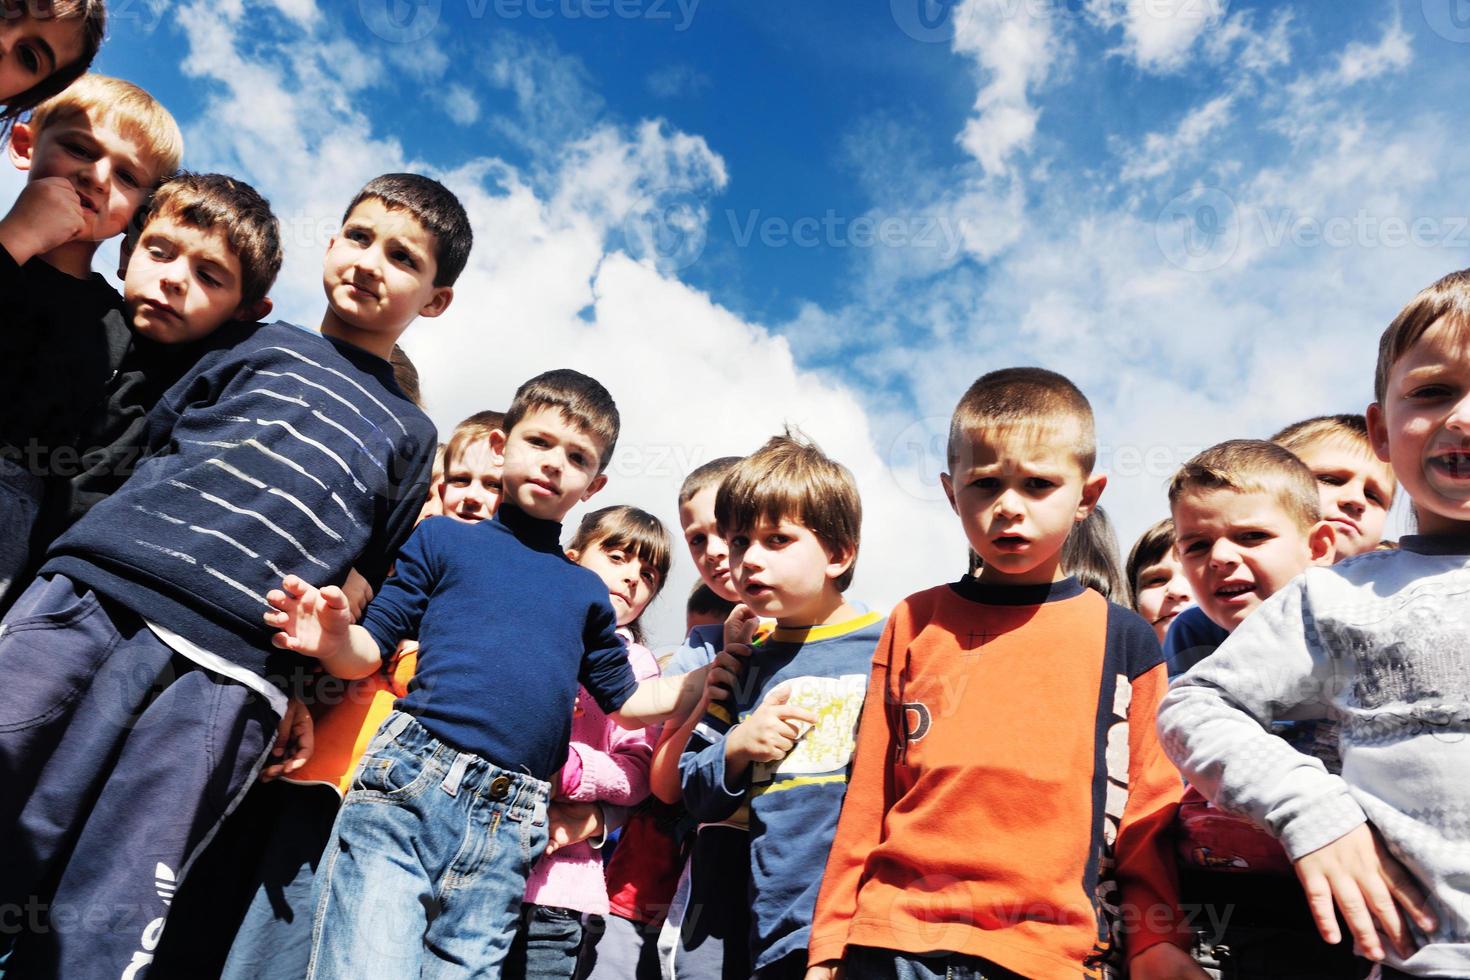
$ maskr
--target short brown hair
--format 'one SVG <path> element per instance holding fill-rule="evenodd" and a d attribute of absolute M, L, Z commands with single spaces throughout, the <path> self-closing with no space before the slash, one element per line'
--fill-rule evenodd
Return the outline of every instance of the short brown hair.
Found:
<path fill-rule="evenodd" d="M 497 411 L 486 410 L 471 415 L 456 425 L 445 447 L 444 457 L 446 470 L 471 445 L 490 436 L 491 432 L 498 430 L 504 431 L 505 414 Z"/>
<path fill-rule="evenodd" d="M 556 369 L 539 375 L 520 386 L 504 418 L 504 430 L 508 435 L 531 410 L 551 408 L 557 409 L 565 420 L 578 427 L 600 445 L 598 473 L 605 470 L 612 457 L 620 432 L 620 416 L 612 397 L 605 388 L 593 378 L 570 369 Z"/>
<path fill-rule="evenodd" d="M 1393 366 L 1423 335 L 1434 324 L 1447 317 L 1456 320 L 1461 326 L 1470 326 L 1470 270 L 1461 270 L 1445 276 L 1416 295 L 1400 312 L 1381 336 L 1374 384 L 1375 400 L 1381 405 L 1386 397 L 1388 378 Z"/>
<path fill-rule="evenodd" d="M 1098 592 L 1111 601 L 1120 601 L 1125 590 L 1122 566 L 1116 532 L 1102 507 L 1096 506 L 1083 520 L 1074 524 L 1062 546 L 1060 564 L 1064 574 L 1076 577 L 1083 586 Z"/>
<path fill-rule="evenodd" d="M 421 385 L 419 372 L 405 351 L 395 343 L 390 353 L 389 361 L 393 371 L 394 380 L 400 389 L 416 407 L 423 409 Z"/>
<path fill-rule="evenodd" d="M 178 167 L 183 151 L 183 136 L 173 116 L 150 94 L 135 84 L 105 75 L 90 73 L 82 76 L 58 94 L 36 106 L 27 121 L 38 136 L 47 127 L 81 114 L 92 114 L 114 127 L 120 134 L 139 141 L 158 169 L 156 179 L 172 174 Z"/>
<path fill-rule="evenodd" d="M 251 306 L 267 296 L 280 270 L 283 258 L 279 224 L 268 201 L 249 184 L 222 174 L 180 172 L 163 182 L 134 216 L 130 238 L 143 233 L 154 218 L 165 216 L 200 230 L 221 229 L 229 247 L 241 263 L 241 305 Z"/>
<path fill-rule="evenodd" d="M 716 524 L 724 537 L 762 521 L 777 522 L 786 519 L 807 527 L 833 554 L 852 554 L 854 563 L 834 583 L 843 592 L 851 582 L 855 569 L 861 528 L 861 503 L 855 480 L 848 469 L 824 454 L 815 444 L 789 431 L 770 439 L 759 451 L 735 464 L 720 484 L 715 503 Z"/>
<path fill-rule="evenodd" d="M 977 432 L 992 429 L 1044 429 L 1069 420 L 1076 423 L 1078 431 L 1074 452 L 1084 475 L 1090 475 L 1096 459 L 1094 419 L 1090 403 L 1072 382 L 1058 373 L 1036 367 L 1019 367 L 999 370 L 985 374 L 973 383 L 960 400 L 953 414 L 948 437 L 947 462 L 952 471 L 960 460 L 962 443 L 972 440 Z"/>
<path fill-rule="evenodd" d="M 1241 493 L 1266 493 L 1274 496 L 1283 510 L 1304 534 L 1321 520 L 1320 499 L 1312 473 L 1300 459 L 1282 446 L 1262 440 L 1231 440 L 1206 449 L 1184 464 L 1171 480 L 1168 492 L 1171 509 L 1187 494 L 1226 491 Z"/>
<path fill-rule="evenodd" d="M 52 0 L 48 3 L 27 2 L 23 0 L 0 0 L 0 19 L 8 20 L 29 17 L 79 21 L 81 46 L 78 57 L 71 62 L 57 65 L 51 73 L 28 89 L 10 97 L 0 109 L 0 142 L 6 137 L 12 125 L 20 116 L 66 89 L 87 71 L 99 50 L 106 31 L 105 0 Z"/>
<path fill-rule="evenodd" d="M 430 178 L 415 174 L 395 173 L 381 175 L 368 182 L 353 199 L 344 213 L 344 224 L 358 205 L 368 199 L 377 199 L 388 209 L 407 211 L 434 239 L 435 287 L 453 286 L 464 269 L 472 246 L 473 238 L 469 219 L 459 199 L 441 183 Z"/>
<path fill-rule="evenodd" d="M 656 517 L 636 507 L 622 505 L 603 508 L 589 513 L 583 517 L 568 547 L 580 553 L 595 545 L 607 550 L 620 550 L 631 553 L 658 573 L 658 581 L 650 600 L 658 595 L 666 581 L 671 562 L 673 545 L 671 536 L 663 524 Z M 645 642 L 640 621 L 635 621 L 628 626 L 636 642 Z"/>
<path fill-rule="evenodd" d="M 1146 530 L 1130 549 L 1125 566 L 1126 583 L 1131 607 L 1137 612 L 1140 588 L 1138 582 L 1142 572 L 1159 562 L 1173 549 L 1175 540 L 1174 520 L 1170 517 L 1159 521 Z"/>
<path fill-rule="evenodd" d="M 1309 418 L 1286 426 L 1271 437 L 1270 441 L 1298 454 L 1305 448 L 1326 443 L 1345 444 L 1373 455 L 1373 449 L 1365 417 L 1359 414 L 1339 414 Z"/>
<path fill-rule="evenodd" d="M 685 477 L 678 494 L 677 504 L 681 507 L 689 502 L 692 498 L 710 487 L 717 488 L 730 471 L 741 461 L 741 457 L 727 456 L 711 460 L 694 469 Z"/>

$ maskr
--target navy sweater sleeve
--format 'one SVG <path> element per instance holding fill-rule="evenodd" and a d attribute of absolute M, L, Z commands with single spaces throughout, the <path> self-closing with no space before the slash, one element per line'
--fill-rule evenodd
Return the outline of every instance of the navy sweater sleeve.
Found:
<path fill-rule="evenodd" d="M 383 658 L 391 655 L 400 641 L 419 637 L 422 620 L 437 581 L 439 565 L 434 539 L 441 522 L 430 520 L 422 523 L 399 552 L 394 573 L 382 586 L 364 612 L 361 624 L 374 639 Z"/>
<path fill-rule="evenodd" d="M 1132 610 L 1110 602 L 1108 607 L 1107 630 L 1107 642 L 1110 649 L 1117 651 L 1126 667 L 1126 674 L 1130 682 L 1164 661 L 1164 656 L 1152 627 L 1140 616 Z"/>
<path fill-rule="evenodd" d="M 616 617 L 609 601 L 593 604 L 589 609 L 584 644 L 585 653 L 579 673 L 579 681 L 588 691 L 604 712 L 612 713 L 623 706 L 639 684 L 628 660 L 627 647 L 617 632 Z"/>

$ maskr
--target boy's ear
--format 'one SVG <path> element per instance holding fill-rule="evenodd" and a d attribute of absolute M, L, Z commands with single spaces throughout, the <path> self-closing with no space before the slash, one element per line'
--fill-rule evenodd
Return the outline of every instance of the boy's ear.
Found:
<path fill-rule="evenodd" d="M 30 124 L 17 122 L 13 126 L 10 133 L 8 145 L 8 154 L 12 163 L 18 170 L 27 171 L 31 168 L 33 154 L 35 146 L 35 134 Z"/>
<path fill-rule="evenodd" d="M 604 473 L 599 475 L 590 483 L 588 488 L 579 499 L 584 502 L 588 500 L 606 486 L 608 476 Z"/>
<path fill-rule="evenodd" d="M 953 511 L 958 515 L 959 513 L 953 485 L 953 480 L 950 474 L 941 472 L 940 477 L 940 481 L 946 496 Z"/>
<path fill-rule="evenodd" d="M 1107 475 L 1100 473 L 1096 473 L 1086 479 L 1083 486 L 1082 496 L 1077 509 L 1076 520 L 1080 522 L 1090 515 L 1097 505 L 1100 498 L 1107 485 Z"/>
<path fill-rule="evenodd" d="M 439 317 L 451 304 L 454 293 L 453 287 L 437 287 L 431 298 L 419 311 L 419 317 Z"/>
<path fill-rule="evenodd" d="M 1389 446 L 1386 423 L 1382 408 L 1378 403 L 1374 402 L 1367 407 L 1365 414 L 1369 437 L 1375 454 L 1381 461 L 1390 462 Z"/>
<path fill-rule="evenodd" d="M 487 439 L 492 455 L 500 466 L 504 466 L 504 453 L 507 441 L 507 434 L 502 430 L 497 428 L 491 431 Z"/>
<path fill-rule="evenodd" d="M 1307 540 L 1312 565 L 1321 566 L 1331 566 L 1336 558 L 1336 541 L 1335 532 L 1328 521 L 1320 521 L 1310 530 Z"/>
<path fill-rule="evenodd" d="M 565 552 L 567 559 L 575 564 L 579 561 L 580 553 L 576 548 L 568 548 Z"/>
<path fill-rule="evenodd" d="M 826 570 L 826 577 L 830 580 L 835 580 L 848 571 L 854 562 L 856 557 L 855 550 L 849 547 L 839 551 L 829 551 L 829 563 Z"/>
<path fill-rule="evenodd" d="M 235 312 L 233 319 L 247 323 L 262 321 L 273 310 L 273 301 L 268 297 L 264 297 L 253 304 L 243 305 Z"/>

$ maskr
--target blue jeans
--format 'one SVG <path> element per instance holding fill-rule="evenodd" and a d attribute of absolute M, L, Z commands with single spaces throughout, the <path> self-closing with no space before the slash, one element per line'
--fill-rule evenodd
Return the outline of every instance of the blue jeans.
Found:
<path fill-rule="evenodd" d="M 584 932 L 580 911 L 532 904 L 525 906 L 523 922 L 506 960 L 503 975 L 504 980 L 574 980 Z"/>
<path fill-rule="evenodd" d="M 855 946 L 849 948 L 844 960 L 846 977 L 850 980 L 1024 980 L 1020 975 L 978 958 L 956 954 L 938 953 L 924 955 L 867 947 Z"/>
<path fill-rule="evenodd" d="M 516 932 L 529 871 L 546 846 L 549 784 L 523 773 L 508 772 L 482 759 L 439 742 L 408 715 L 394 711 L 367 748 L 323 855 L 314 892 L 315 916 L 309 978 L 313 980 L 400 980 L 405 977 L 440 978 L 497 977 Z"/>

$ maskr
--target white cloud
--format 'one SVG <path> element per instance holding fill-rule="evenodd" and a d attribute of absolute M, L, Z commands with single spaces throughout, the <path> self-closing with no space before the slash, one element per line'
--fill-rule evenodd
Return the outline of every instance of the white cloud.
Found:
<path fill-rule="evenodd" d="M 285 15 L 298 26 L 310 29 L 320 22 L 321 15 L 314 0 L 270 0 L 271 5 Z"/>
<path fill-rule="evenodd" d="M 999 0 L 965 0 L 965 9 L 952 15 L 957 27 L 953 50 L 974 60 L 981 83 L 972 114 L 959 137 L 960 145 L 981 164 L 987 176 L 1007 175 L 1011 156 L 1029 148 L 1036 131 L 1040 112 L 1030 99 L 1031 92 L 1045 81 L 1060 53 L 1052 16 L 1027 4 L 1014 4 Z"/>
<path fill-rule="evenodd" d="M 1340 56 L 1337 69 L 1337 78 L 1343 85 L 1351 85 L 1362 81 L 1374 79 L 1390 72 L 1402 71 L 1412 62 L 1411 38 L 1396 19 L 1385 31 L 1381 39 L 1375 44 L 1354 43 L 1349 45 Z"/>
<path fill-rule="evenodd" d="M 1224 20 L 1225 0 L 1090 0 L 1088 8 L 1103 26 L 1108 28 L 1123 27 L 1124 43 L 1120 53 L 1146 71 L 1166 74 L 1179 70 L 1187 63 L 1200 36 Z"/>
<path fill-rule="evenodd" d="M 1146 180 L 1161 177 L 1171 172 L 1179 161 L 1190 157 L 1213 136 L 1230 123 L 1236 95 L 1226 94 L 1216 97 L 1190 111 L 1172 133 L 1155 132 L 1146 135 L 1142 145 L 1126 155 L 1121 175 L 1123 180 Z"/>
<path fill-rule="evenodd" d="M 463 85 L 455 83 L 447 86 L 443 94 L 445 109 L 450 118 L 460 125 L 465 126 L 472 124 L 480 117 L 480 107 L 472 90 Z"/>

